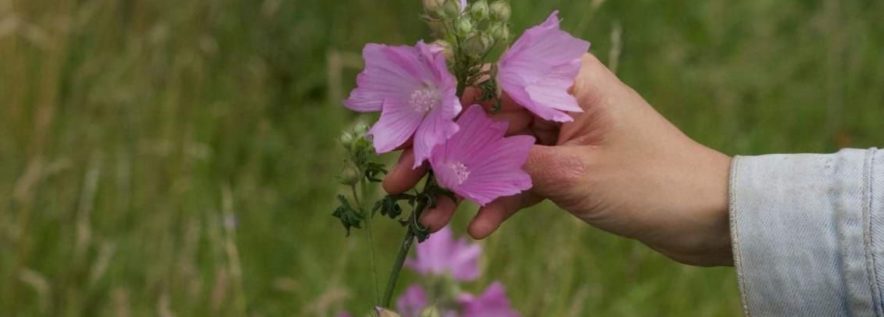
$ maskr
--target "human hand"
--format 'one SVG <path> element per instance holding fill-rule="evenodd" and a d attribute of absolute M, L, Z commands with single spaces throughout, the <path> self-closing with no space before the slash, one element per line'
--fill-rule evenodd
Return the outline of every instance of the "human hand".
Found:
<path fill-rule="evenodd" d="M 484 238 L 497 229 L 505 220 L 518 211 L 546 199 L 595 227 L 626 237 L 636 239 L 667 256 L 682 263 L 707 266 L 732 264 L 728 215 L 728 182 L 730 157 L 694 142 L 654 110 L 641 96 L 623 83 L 591 54 L 583 56 L 581 70 L 571 91 L 585 112 L 572 114 L 575 121 L 561 124 L 538 119 L 505 97 L 503 109 L 492 117 L 509 122 L 508 134 L 532 134 L 538 139 L 524 168 L 532 177 L 533 189 L 518 195 L 501 198 L 481 207 L 469 225 L 469 233 L 475 238 Z M 384 189 L 390 193 L 401 193 L 413 187 L 426 172 L 426 167 L 412 169 L 413 153 L 406 148 L 397 164 L 383 181 Z M 440 197 L 435 207 L 424 212 L 420 221 L 432 231 L 437 231 L 448 223 L 456 208 L 457 203 L 446 197 Z M 464 93 L 464 105 L 470 105 L 475 98 L 475 92 Z"/>

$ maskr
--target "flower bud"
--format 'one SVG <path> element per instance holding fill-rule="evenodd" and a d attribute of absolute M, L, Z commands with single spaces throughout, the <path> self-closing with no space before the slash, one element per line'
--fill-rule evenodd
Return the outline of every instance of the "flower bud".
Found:
<path fill-rule="evenodd" d="M 369 126 L 364 122 L 359 121 L 355 126 L 354 125 L 353 131 L 357 136 L 362 137 L 367 133 Z"/>
<path fill-rule="evenodd" d="M 477 21 L 481 21 L 486 19 L 489 15 L 490 8 L 485 0 L 481 0 L 474 3 L 470 6 L 470 13 L 473 19 Z"/>
<path fill-rule="evenodd" d="M 346 185 L 352 185 L 357 184 L 362 176 L 354 170 L 350 168 L 346 168 L 348 169 L 344 169 L 339 179 L 340 183 Z"/>
<path fill-rule="evenodd" d="M 438 309 L 435 305 L 426 308 L 420 313 L 420 317 L 440 317 L 440 314 Z"/>
<path fill-rule="evenodd" d="M 467 54 L 473 57 L 478 57 L 483 55 L 490 48 L 494 41 L 486 34 L 474 34 L 468 38 L 464 44 L 464 49 Z"/>
<path fill-rule="evenodd" d="M 352 143 L 354 140 L 354 136 L 352 133 L 348 132 L 343 132 L 345 133 L 342 133 L 339 140 L 345 147 L 349 148 Z"/>
<path fill-rule="evenodd" d="M 443 16 L 448 17 L 456 17 L 460 15 L 462 10 L 462 8 L 460 8 L 460 3 L 459 5 L 458 0 L 446 0 L 443 6 L 442 12 Z"/>
<path fill-rule="evenodd" d="M 440 38 L 445 38 L 447 34 L 447 31 L 442 20 L 438 19 L 428 19 L 426 22 L 433 36 Z"/>
<path fill-rule="evenodd" d="M 456 24 L 455 25 L 456 32 L 461 35 L 466 35 L 471 33 L 473 29 L 473 26 L 471 22 L 468 18 L 464 17 L 462 18 L 457 20 Z"/>
<path fill-rule="evenodd" d="M 504 23 L 495 23 L 489 27 L 488 33 L 497 41 L 501 42 L 505 42 L 509 40 L 509 30 L 508 26 Z"/>
<path fill-rule="evenodd" d="M 435 13 L 442 9 L 445 2 L 445 0 L 423 0 L 423 4 L 426 11 L 431 13 Z"/>
<path fill-rule="evenodd" d="M 506 21 L 510 18 L 511 10 L 510 5 L 506 1 L 502 0 L 497 0 L 490 5 L 491 16 L 499 21 Z"/>
<path fill-rule="evenodd" d="M 400 315 L 392 311 L 386 309 L 379 306 L 375 307 L 375 309 L 378 317 L 400 317 Z"/>
<path fill-rule="evenodd" d="M 441 40 L 437 40 L 432 43 L 432 44 L 437 46 L 440 47 L 444 55 L 448 61 L 453 61 L 453 51 L 451 45 L 447 41 Z"/>

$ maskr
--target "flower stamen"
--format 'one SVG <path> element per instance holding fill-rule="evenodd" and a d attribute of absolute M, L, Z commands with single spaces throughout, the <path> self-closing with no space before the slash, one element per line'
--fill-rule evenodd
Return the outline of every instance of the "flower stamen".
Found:
<path fill-rule="evenodd" d="M 464 183 L 468 178 L 470 174 L 470 170 L 461 162 L 454 162 L 449 164 L 449 168 L 451 169 L 455 176 L 457 180 L 457 184 L 460 185 Z"/>
<path fill-rule="evenodd" d="M 409 101 L 412 108 L 416 111 L 420 113 L 424 113 L 428 112 L 433 109 L 436 105 L 440 103 L 441 99 L 438 91 L 430 87 L 424 87 L 414 91 L 411 95 Z"/>

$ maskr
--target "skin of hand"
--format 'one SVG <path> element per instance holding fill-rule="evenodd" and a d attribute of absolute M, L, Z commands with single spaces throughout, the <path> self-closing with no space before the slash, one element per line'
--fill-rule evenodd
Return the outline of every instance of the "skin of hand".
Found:
<path fill-rule="evenodd" d="M 587 54 L 581 60 L 581 69 L 571 91 L 585 112 L 572 114 L 574 121 L 562 124 L 545 121 L 534 116 L 504 96 L 502 109 L 492 117 L 510 122 L 508 134 L 532 134 L 538 139 L 524 168 L 532 177 L 533 189 L 518 195 L 500 198 L 480 208 L 469 225 L 468 234 L 478 239 L 486 237 L 517 211 L 546 199 L 591 225 L 615 234 L 638 240 L 655 250 L 679 262 L 702 266 L 732 265 L 728 212 L 728 186 L 730 157 L 693 141 L 651 107 L 638 93 L 623 83 L 594 56 Z M 411 169 L 414 158 L 411 149 L 404 149 L 399 162 L 384 179 L 383 188 L 390 193 L 400 193 L 414 187 L 427 170 L 427 166 Z M 448 224 L 458 204 L 448 198 L 440 197 L 435 207 L 424 212 L 420 221 L 433 232 Z M 464 106 L 474 103 L 476 91 L 469 90 L 463 95 Z"/>

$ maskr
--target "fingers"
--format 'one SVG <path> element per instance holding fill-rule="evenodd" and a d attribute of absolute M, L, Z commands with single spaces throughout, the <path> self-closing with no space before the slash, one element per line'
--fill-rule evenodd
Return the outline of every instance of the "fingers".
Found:
<path fill-rule="evenodd" d="M 465 109 L 474 104 L 475 104 L 480 97 L 481 93 L 481 89 L 474 87 L 466 87 L 463 92 L 463 94 L 461 97 L 461 103 L 464 108 Z"/>
<path fill-rule="evenodd" d="M 414 162 L 414 153 L 412 149 L 404 149 L 399 160 L 385 177 L 382 184 L 385 191 L 390 194 L 397 194 L 402 193 L 414 187 L 420 180 L 427 171 L 427 167 L 425 163 L 416 169 L 412 169 Z"/>
<path fill-rule="evenodd" d="M 518 194 L 518 195 L 500 198 L 480 208 L 477 214 L 472 220 L 468 228 L 468 232 L 474 239 L 483 239 L 499 228 L 501 224 L 519 210 L 532 205 L 540 201 L 539 197 L 529 192 Z"/>
<path fill-rule="evenodd" d="M 613 93 L 623 89 L 623 83 L 600 61 L 593 54 L 585 54 L 581 59 L 581 67 L 571 91 L 576 98 L 581 107 L 585 110 L 594 106 L 604 99 L 605 94 Z"/>
<path fill-rule="evenodd" d="M 457 203 L 447 196 L 440 196 L 436 198 L 436 206 L 423 212 L 420 219 L 421 224 L 427 228 L 431 232 L 435 232 L 447 225 L 457 208 Z"/>
<path fill-rule="evenodd" d="M 537 139 L 537 144 L 548 145 L 554 145 L 558 142 L 561 124 L 556 122 L 545 120 L 541 118 L 536 118 L 531 124 L 530 131 Z"/>
<path fill-rule="evenodd" d="M 579 186 L 586 172 L 586 156 L 591 153 L 583 151 L 585 147 L 573 146 L 552 146 L 536 145 L 531 148 L 529 156 L 522 168 L 531 176 L 533 186 L 532 191 L 545 198 L 549 198 L 553 200 L 573 190 L 579 190 Z"/>

